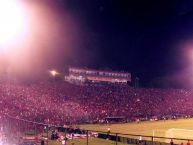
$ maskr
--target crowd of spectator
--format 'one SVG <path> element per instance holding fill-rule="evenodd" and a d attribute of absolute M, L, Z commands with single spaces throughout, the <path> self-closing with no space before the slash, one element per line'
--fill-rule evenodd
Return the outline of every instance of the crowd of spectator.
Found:
<path fill-rule="evenodd" d="M 40 82 L 42 83 L 24 84 L 18 84 L 0 83 L 0 117 L 7 115 L 13 116 L 17 118 L 30 120 L 33 121 L 51 124 L 62 125 L 66 124 L 104 122 L 105 117 L 117 117 L 121 116 L 125 118 L 125 121 L 136 120 L 136 119 L 145 120 L 155 118 L 166 119 L 170 117 L 189 116 L 193 115 L 193 90 L 177 89 L 166 89 L 140 88 L 136 89 L 125 85 L 92 85 L 79 86 L 63 82 Z"/>

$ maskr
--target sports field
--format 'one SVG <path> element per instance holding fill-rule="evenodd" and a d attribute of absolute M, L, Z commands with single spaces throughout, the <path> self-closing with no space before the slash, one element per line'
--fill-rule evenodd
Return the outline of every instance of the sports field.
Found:
<path fill-rule="evenodd" d="M 88 145 L 115 145 L 115 142 L 108 140 L 101 139 L 95 138 L 93 139 L 89 139 L 88 143 L 90 144 Z M 86 145 L 86 139 L 77 139 L 73 141 L 74 145 Z M 55 141 L 49 141 L 49 145 L 61 145 L 61 142 Z M 67 145 L 72 145 L 72 141 L 67 141 Z M 117 145 L 124 145 L 126 144 L 120 143 Z"/>
<path fill-rule="evenodd" d="M 111 131 L 111 132 L 118 133 L 131 134 L 149 136 L 154 136 L 163 137 L 176 138 L 193 139 L 193 119 L 179 119 L 177 120 L 156 121 L 152 121 L 140 122 L 138 125 L 136 122 L 123 124 L 102 125 L 81 125 L 80 127 L 83 129 L 94 130 L 107 132 L 107 128 L 110 127 Z M 163 139 L 154 139 L 158 141 L 163 141 Z"/>
<path fill-rule="evenodd" d="M 177 120 L 156 121 L 151 121 L 141 122 L 138 124 L 134 122 L 132 123 L 119 124 L 105 125 L 98 125 L 100 124 L 92 125 L 81 125 L 80 128 L 83 129 L 94 130 L 98 131 L 107 132 L 107 128 L 110 127 L 112 133 L 116 133 L 131 134 L 149 136 L 167 137 L 172 138 L 176 138 L 193 139 L 193 119 L 179 119 Z M 108 140 L 95 138 L 93 139 L 89 139 L 89 145 L 115 145 L 115 142 Z M 75 145 L 85 145 L 86 143 L 86 139 L 78 139 L 74 140 Z M 166 140 L 167 139 L 156 139 L 155 137 L 154 141 L 165 142 L 170 142 L 170 139 Z M 49 141 L 49 144 L 56 145 L 61 145 L 61 143 L 56 141 Z M 187 142 L 187 140 L 174 140 L 174 143 L 179 143 L 183 142 L 185 145 Z M 139 136 L 135 137 L 127 136 L 127 137 L 131 138 L 135 138 L 139 139 Z M 147 138 L 143 137 L 143 140 L 151 140 L 151 138 Z M 126 145 L 126 143 L 123 143 L 119 142 L 118 145 Z M 72 141 L 68 140 L 70 141 L 67 141 L 67 144 L 72 144 Z M 118 135 L 120 136 L 124 136 L 126 135 Z"/>

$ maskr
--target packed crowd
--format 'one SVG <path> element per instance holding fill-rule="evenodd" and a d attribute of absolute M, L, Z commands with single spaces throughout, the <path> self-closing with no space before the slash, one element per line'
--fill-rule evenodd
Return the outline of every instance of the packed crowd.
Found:
<path fill-rule="evenodd" d="M 98 122 L 103 122 L 105 117 L 116 117 L 123 116 L 127 121 L 134 120 L 138 118 L 143 119 L 149 119 L 154 117 L 161 118 L 166 118 L 169 116 L 186 116 L 193 115 L 193 90 L 175 89 L 149 89 L 141 88 L 137 89 L 122 85 L 118 86 L 108 85 L 98 86 L 94 85 L 78 86 L 63 82 L 43 82 L 45 83 L 23 84 L 14 84 L 0 83 L 0 117 L 7 115 L 38 122 L 61 125 L 65 124 L 69 124 L 91 122 L 89 123 Z"/>

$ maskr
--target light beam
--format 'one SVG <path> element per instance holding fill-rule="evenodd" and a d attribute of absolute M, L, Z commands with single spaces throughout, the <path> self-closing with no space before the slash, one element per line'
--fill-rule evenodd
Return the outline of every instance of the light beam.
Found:
<path fill-rule="evenodd" d="M 21 6 L 17 0 L 0 0 L 0 47 L 4 45 L 7 45 L 7 43 L 11 43 L 20 37 L 20 35 L 24 29 L 24 22 L 25 18 L 24 17 L 24 13 Z"/>

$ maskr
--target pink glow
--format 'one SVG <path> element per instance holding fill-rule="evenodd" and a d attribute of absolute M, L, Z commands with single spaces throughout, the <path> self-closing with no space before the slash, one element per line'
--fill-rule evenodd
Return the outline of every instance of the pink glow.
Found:
<path fill-rule="evenodd" d="M 20 1 L 10 0 L 0 0 L 0 46 L 1 46 L 0 48 L 6 49 L 8 48 L 7 46 L 11 44 L 9 43 L 13 43 L 19 39 L 22 39 L 22 33 L 23 35 L 26 31 L 27 22 L 26 24 L 26 22 L 27 18 L 26 18 L 24 10 L 22 6 L 19 2 Z"/>
<path fill-rule="evenodd" d="M 10 35 L 6 34 L 5 36 L 0 34 L 0 38 L 2 37 L 0 44 L 0 64 L 2 71 L 0 69 L 0 74 L 6 72 L 12 76 L 16 75 L 17 76 L 26 77 L 30 76 L 35 77 L 48 70 L 51 68 L 57 68 L 57 65 L 63 64 L 66 56 L 73 55 L 75 50 L 72 49 L 75 44 L 74 42 L 78 43 L 79 38 L 77 34 L 79 30 L 78 24 L 75 20 L 71 15 L 67 13 L 61 14 L 50 5 L 41 1 L 20 1 L 10 0 L 10 2 L 16 1 L 15 2 L 21 9 L 18 10 L 17 14 L 21 14 L 17 20 L 21 20 L 17 25 L 17 29 Z M 1 32 L 11 31 L 11 29 L 0 29 Z M 16 21 L 16 18 L 8 20 L 11 26 L 11 21 Z M 7 17 L 3 17 L 3 13 L 2 12 L 2 19 Z M 3 10 L 7 12 L 7 9 Z M 10 16 L 12 16 L 10 11 Z M 6 26 L 6 24 L 3 25 Z"/>

